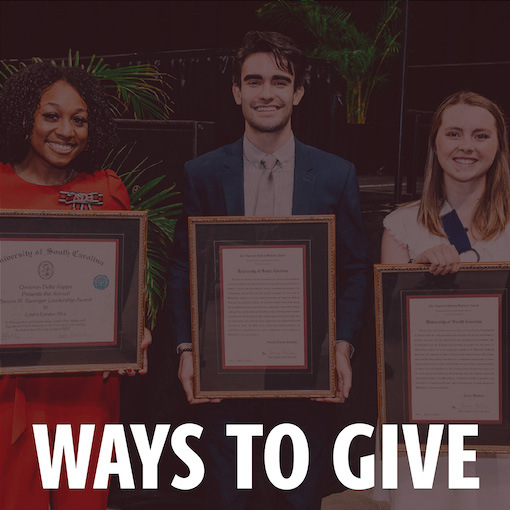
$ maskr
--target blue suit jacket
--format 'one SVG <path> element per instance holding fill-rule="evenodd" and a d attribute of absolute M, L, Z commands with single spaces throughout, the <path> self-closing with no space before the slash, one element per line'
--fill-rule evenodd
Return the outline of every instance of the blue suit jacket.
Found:
<path fill-rule="evenodd" d="M 295 167 L 292 215 L 334 214 L 336 218 L 337 317 L 337 339 L 349 341 L 354 345 L 361 325 L 363 310 L 371 273 L 371 264 L 365 235 L 362 224 L 359 200 L 359 193 L 355 168 L 353 164 L 337 156 L 303 144 L 296 140 L 295 147 Z M 183 213 L 177 224 L 174 241 L 175 256 L 171 260 L 167 302 L 177 344 L 191 341 L 190 324 L 189 275 L 187 221 L 187 216 L 244 216 L 243 148 L 242 139 L 186 163 L 183 194 Z"/>

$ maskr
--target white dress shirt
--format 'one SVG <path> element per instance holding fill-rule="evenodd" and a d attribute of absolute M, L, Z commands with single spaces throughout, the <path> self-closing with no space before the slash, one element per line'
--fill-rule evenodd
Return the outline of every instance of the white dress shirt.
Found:
<path fill-rule="evenodd" d="M 273 176 L 275 188 L 275 203 L 274 216 L 290 216 L 292 213 L 295 155 L 295 142 L 293 134 L 288 142 L 272 154 L 278 161 L 273 171 Z M 262 159 L 266 154 L 251 143 L 245 134 L 243 140 L 243 161 L 245 216 L 254 216 L 260 179 L 261 179 L 264 167 L 261 163 Z"/>

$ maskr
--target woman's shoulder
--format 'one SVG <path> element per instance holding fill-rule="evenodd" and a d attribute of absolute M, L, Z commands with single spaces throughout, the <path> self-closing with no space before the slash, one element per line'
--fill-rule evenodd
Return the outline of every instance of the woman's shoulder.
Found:
<path fill-rule="evenodd" d="M 390 221 L 403 221 L 407 222 L 411 221 L 417 221 L 418 212 L 420 203 L 420 200 L 400 204 L 397 208 L 391 212 L 384 218 L 384 222 Z"/>
<path fill-rule="evenodd" d="M 400 205 L 393 211 L 386 216 L 383 221 L 384 228 L 399 242 L 404 245 L 408 245 L 410 241 L 414 238 L 415 233 L 420 230 L 418 220 L 418 213 L 420 201 L 415 201 Z"/>
<path fill-rule="evenodd" d="M 0 162 L 0 208 L 15 208 L 14 205 L 13 200 L 18 193 L 13 193 L 14 185 L 16 181 L 16 176 L 15 172 L 12 167 L 9 163 L 4 163 Z"/>
<path fill-rule="evenodd" d="M 0 173 L 5 174 L 13 174 L 15 173 L 13 168 L 11 164 L 9 163 L 0 162 Z"/>
<path fill-rule="evenodd" d="M 125 209 L 130 209 L 130 203 L 129 194 L 122 180 L 114 171 L 110 169 L 104 170 L 106 176 L 110 195 Z"/>
<path fill-rule="evenodd" d="M 92 173 L 87 173 L 83 172 L 79 174 L 74 184 L 86 183 L 87 187 L 93 189 L 102 194 L 105 208 L 124 209 L 129 209 L 130 205 L 129 194 L 120 177 L 112 169 L 106 169 L 102 170 L 97 170 Z M 113 199 L 113 203 L 110 206 L 106 203 Z"/>
<path fill-rule="evenodd" d="M 120 178 L 113 170 L 109 169 L 103 169 L 99 170 L 96 170 L 92 172 L 80 172 L 78 175 L 78 179 L 85 181 L 89 183 L 96 183 L 100 185 L 102 184 L 106 185 L 110 181 L 118 181 L 122 182 Z"/>

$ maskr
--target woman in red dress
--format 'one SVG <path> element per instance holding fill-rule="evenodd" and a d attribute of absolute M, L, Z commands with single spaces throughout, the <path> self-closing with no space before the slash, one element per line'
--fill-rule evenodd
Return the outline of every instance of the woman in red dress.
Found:
<path fill-rule="evenodd" d="M 94 210 L 127 210 L 130 206 L 128 193 L 118 176 L 112 170 L 98 170 L 101 160 L 116 141 L 115 127 L 103 87 L 82 68 L 64 68 L 45 63 L 30 65 L 11 77 L 0 92 L 0 161 L 0 209 Z M 47 510 L 50 502 L 52 510 L 100 510 L 106 508 L 108 490 L 92 490 L 95 468 L 104 423 L 117 423 L 119 410 L 119 380 L 116 373 L 104 378 L 102 373 L 0 377 L 0 509 L 5 510 Z M 59 489 L 52 491 L 42 488 L 32 428 L 33 423 L 47 424 L 50 438 L 54 437 L 56 424 L 71 423 L 76 438 L 81 424 L 95 424 L 96 430 L 86 488 L 68 490 L 66 476 L 62 475 Z M 144 348 L 150 343 L 150 333 L 146 332 Z"/>

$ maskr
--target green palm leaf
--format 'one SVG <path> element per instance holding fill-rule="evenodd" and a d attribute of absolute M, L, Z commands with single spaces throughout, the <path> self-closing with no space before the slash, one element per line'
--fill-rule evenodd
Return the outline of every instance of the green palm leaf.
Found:
<path fill-rule="evenodd" d="M 17 68 L 15 65 L 14 65 L 4 61 L 0 61 L 0 77 L 2 77 L 3 81 L 5 81 L 11 76 L 16 73 L 23 67 L 25 67 L 25 63 L 19 63 Z M 0 83 L 0 90 L 2 87 L 2 83 Z"/>
<path fill-rule="evenodd" d="M 168 250 L 173 237 L 177 218 L 181 211 L 183 205 L 175 200 L 178 195 L 174 185 L 160 189 L 166 178 L 164 175 L 153 178 L 130 193 L 131 210 L 147 210 L 149 226 L 147 249 L 146 276 L 146 315 L 149 328 L 154 328 L 158 313 L 163 305 L 166 294 L 166 263 Z M 113 169 L 119 175 L 127 189 L 132 190 L 137 180 L 162 162 L 148 163 L 148 158 L 143 159 L 126 170 L 124 168 L 136 142 L 132 144 L 121 147 L 118 151 L 110 153 L 105 163 L 106 167 Z"/>
<path fill-rule="evenodd" d="M 122 117 L 131 112 L 134 119 L 168 119 L 172 111 L 170 107 L 171 101 L 169 95 L 170 88 L 165 79 L 165 74 L 159 72 L 156 66 L 149 64 L 141 64 L 129 65 L 112 68 L 102 58 L 98 59 L 93 55 L 87 63 L 82 63 L 78 50 L 73 55 L 70 49 L 66 59 L 62 59 L 60 63 L 52 62 L 55 66 L 77 67 L 81 66 L 101 82 L 108 93 L 110 100 L 110 108 L 114 116 Z M 0 68 L 0 76 L 5 80 L 25 65 L 21 62 L 17 66 L 2 60 Z M 41 58 L 33 57 L 32 62 L 41 62 Z"/>
<path fill-rule="evenodd" d="M 141 64 L 129 65 L 112 68 L 101 58 L 97 62 L 94 54 L 87 65 L 80 63 L 80 58 L 78 50 L 73 57 L 69 49 L 67 64 L 62 60 L 62 65 L 73 66 L 83 65 L 94 77 L 103 83 L 104 88 L 108 91 L 114 91 L 109 95 L 112 99 L 111 106 L 114 115 L 121 116 L 127 111 L 131 110 L 135 119 L 153 118 L 158 119 L 167 119 L 172 111 L 169 106 L 170 99 L 167 91 L 169 87 L 164 80 L 164 74 L 160 73 L 156 66 L 149 64 Z"/>

